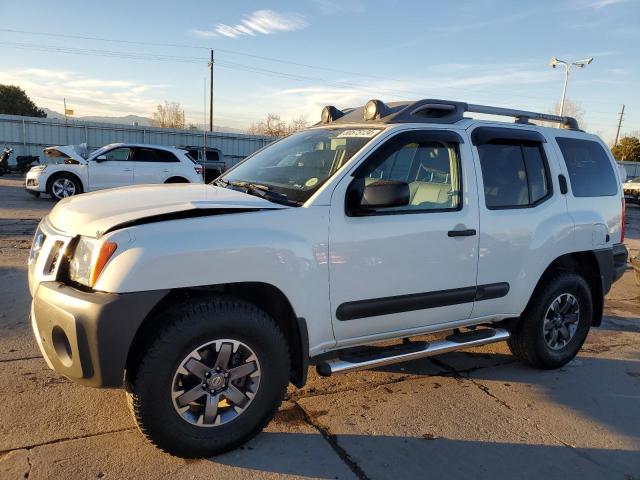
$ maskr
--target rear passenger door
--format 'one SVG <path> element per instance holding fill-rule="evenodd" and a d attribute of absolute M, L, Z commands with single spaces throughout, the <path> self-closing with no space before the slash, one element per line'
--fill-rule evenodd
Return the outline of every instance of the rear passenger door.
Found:
<path fill-rule="evenodd" d="M 472 317 L 518 316 L 524 309 L 543 272 L 552 261 L 572 249 L 573 219 L 568 215 L 566 197 L 560 193 L 558 176 L 561 170 L 553 148 L 540 132 L 521 127 L 499 127 L 481 126 L 470 132 L 477 164 L 480 216 L 479 260 L 478 265 L 478 284 L 499 285 L 493 298 L 479 298 L 474 305 Z"/>
<path fill-rule="evenodd" d="M 176 172 L 173 172 L 179 164 L 179 160 L 171 152 L 164 150 L 142 147 L 137 147 L 133 149 L 134 171 L 134 184 L 155 184 L 162 183 Z"/>
<path fill-rule="evenodd" d="M 356 170 L 343 178 L 332 194 L 329 246 L 330 295 L 335 338 L 344 344 L 364 337 L 379 338 L 405 331 L 409 334 L 437 324 L 467 320 L 471 312 L 476 291 L 478 210 L 474 168 L 468 143 L 458 133 L 443 130 L 429 131 L 412 130 L 400 133 L 388 140 L 361 163 Z M 402 207 L 374 209 L 367 215 L 353 216 L 345 205 L 345 196 L 351 182 L 375 183 L 381 180 L 399 180 L 408 183 L 411 193 L 410 204 Z"/>
<path fill-rule="evenodd" d="M 567 201 L 576 223 L 574 242 L 576 251 L 606 248 L 621 241 L 621 228 L 622 196 L 620 180 L 615 170 L 615 162 L 609 151 L 597 137 L 582 134 L 578 137 L 570 131 L 555 138 L 560 156 L 564 161 L 568 183 Z"/>

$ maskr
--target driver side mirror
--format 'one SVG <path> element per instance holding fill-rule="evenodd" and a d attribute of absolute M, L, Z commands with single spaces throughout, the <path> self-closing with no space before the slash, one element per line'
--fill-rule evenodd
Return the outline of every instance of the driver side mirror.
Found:
<path fill-rule="evenodd" d="M 347 214 L 351 216 L 356 216 L 369 215 L 374 213 L 374 209 L 378 209 L 405 206 L 409 204 L 410 200 L 410 191 L 408 183 L 395 180 L 378 180 L 365 186 L 365 178 L 360 178 L 353 181 L 349 187 L 346 198 L 347 208 Z"/>
<path fill-rule="evenodd" d="M 107 156 L 105 155 L 100 155 L 94 159 L 96 160 L 94 161 L 98 162 L 102 162 L 107 160 Z"/>

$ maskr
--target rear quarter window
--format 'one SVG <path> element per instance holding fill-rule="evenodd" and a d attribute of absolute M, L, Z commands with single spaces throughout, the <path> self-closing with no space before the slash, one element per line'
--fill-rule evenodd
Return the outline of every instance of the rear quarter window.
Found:
<path fill-rule="evenodd" d="M 576 197 L 588 197 L 611 196 L 616 195 L 618 191 L 618 181 L 610 160 L 601 144 L 595 141 L 561 137 L 556 138 L 568 170 L 572 193 Z"/>

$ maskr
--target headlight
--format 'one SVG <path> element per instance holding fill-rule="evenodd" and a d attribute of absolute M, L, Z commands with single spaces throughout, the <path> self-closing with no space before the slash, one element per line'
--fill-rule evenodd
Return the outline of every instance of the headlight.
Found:
<path fill-rule="evenodd" d="M 40 251 L 43 245 L 46 238 L 46 235 L 41 231 L 39 227 L 38 227 L 35 233 L 30 252 L 28 263 L 32 263 L 37 260 Z"/>
<path fill-rule="evenodd" d="M 69 265 L 69 276 L 72 281 L 89 287 L 93 287 L 107 263 L 117 248 L 117 244 L 113 242 L 105 242 L 85 237 L 81 237 L 77 244 Z"/>

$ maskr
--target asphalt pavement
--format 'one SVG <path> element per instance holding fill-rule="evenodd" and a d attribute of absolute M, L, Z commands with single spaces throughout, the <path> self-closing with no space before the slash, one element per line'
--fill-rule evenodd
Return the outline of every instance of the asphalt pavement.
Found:
<path fill-rule="evenodd" d="M 301 390 L 290 388 L 287 400 L 266 430 L 237 451 L 206 460 L 184 460 L 164 454 L 146 442 L 129 416 L 123 392 L 116 390 L 98 390 L 79 386 L 50 371 L 39 353 L 27 319 L 30 300 L 26 283 L 26 263 L 31 237 L 39 219 L 55 205 L 48 197 L 33 198 L 23 191 L 20 176 L 0 176 L 0 479 L 176 478 L 217 479 L 259 478 L 386 479 L 410 478 L 449 479 L 463 478 L 600 479 L 640 480 L 640 290 L 630 269 L 607 296 L 603 326 L 592 330 L 579 356 L 565 367 L 554 371 L 538 371 L 514 361 L 504 343 L 368 371 L 324 379 L 311 372 L 308 384 Z M 640 250 L 640 206 L 627 205 L 627 245 L 634 254 Z"/>

